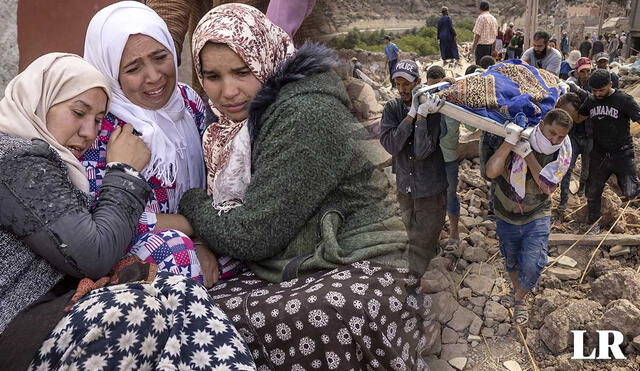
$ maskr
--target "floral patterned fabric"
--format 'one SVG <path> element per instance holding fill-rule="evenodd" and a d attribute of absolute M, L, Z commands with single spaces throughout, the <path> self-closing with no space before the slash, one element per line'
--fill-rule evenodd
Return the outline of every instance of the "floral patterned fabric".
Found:
<path fill-rule="evenodd" d="M 276 284 L 272 284 L 257 278 L 251 273 L 246 273 L 214 286 L 209 293 L 231 319 L 248 344 L 259 370 L 425 370 L 426 366 L 418 354 L 426 342 L 423 330 L 423 322 L 429 312 L 430 300 L 417 292 L 419 281 L 417 277 L 400 269 L 392 269 L 366 262 L 358 262 L 347 266 Z"/>
<path fill-rule="evenodd" d="M 288 57 L 295 52 L 292 40 L 287 33 L 267 19 L 263 13 L 253 7 L 242 4 L 226 4 L 214 8 L 201 19 L 192 37 L 192 50 L 196 73 L 202 85 L 203 80 L 200 62 L 200 52 L 207 42 L 226 44 L 233 51 L 244 61 L 258 81 L 264 83 Z M 246 121 L 232 121 L 210 103 L 213 110 L 220 120 L 208 127 L 203 138 L 203 148 L 207 170 L 207 188 L 209 195 L 213 196 L 213 204 L 217 209 L 224 210 L 238 206 L 242 200 L 238 195 L 243 196 L 250 179 L 250 161 L 241 161 L 242 157 L 250 159 L 251 149 L 246 135 L 246 140 L 238 141 L 234 140 L 243 128 L 247 135 Z M 236 175 L 225 177 L 227 184 L 221 184 L 217 180 L 222 171 Z M 242 165 L 229 169 L 225 169 L 235 163 Z M 230 161 L 230 157 L 237 157 L 237 161 Z"/>
<path fill-rule="evenodd" d="M 254 370 L 255 366 L 250 353 L 240 335 L 224 313 L 213 304 L 206 291 L 200 284 L 181 276 L 160 272 L 152 284 L 134 283 L 111 286 L 92 291 L 78 302 L 59 323 L 43 343 L 28 369 L 33 370 L 63 369 L 68 370 L 212 370 Z"/>

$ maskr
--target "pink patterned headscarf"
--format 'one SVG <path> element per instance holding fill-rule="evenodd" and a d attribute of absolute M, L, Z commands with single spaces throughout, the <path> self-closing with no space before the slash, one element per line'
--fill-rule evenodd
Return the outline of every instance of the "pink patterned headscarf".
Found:
<path fill-rule="evenodd" d="M 200 60 L 200 53 L 207 42 L 226 44 L 232 50 L 241 58 L 259 81 L 263 83 L 271 76 L 284 61 L 294 54 L 295 50 L 291 39 L 287 33 L 267 19 L 265 15 L 255 8 L 247 5 L 231 3 L 218 6 L 209 11 L 199 22 L 192 36 L 192 57 L 200 83 L 203 84 Z M 209 102 L 215 114 L 219 117 L 219 121 L 209 126 L 205 132 L 203 139 L 203 149 L 208 172 L 207 181 L 208 194 L 212 195 L 216 178 L 228 163 L 232 148 L 232 142 L 236 135 L 246 124 L 247 120 L 240 122 L 234 122 L 219 111 Z M 216 201 L 214 196 L 214 207 Z"/>

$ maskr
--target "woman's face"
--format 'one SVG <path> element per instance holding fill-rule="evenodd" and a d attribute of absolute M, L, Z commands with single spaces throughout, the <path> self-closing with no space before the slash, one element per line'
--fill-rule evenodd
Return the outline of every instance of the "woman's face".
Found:
<path fill-rule="evenodd" d="M 59 143 L 71 151 L 74 156 L 79 159 L 95 140 L 97 133 L 107 109 L 107 96 L 102 88 L 97 87 L 88 90 L 68 100 L 51 106 L 46 115 L 46 127 L 56 140 Z"/>
<path fill-rule="evenodd" d="M 146 109 L 153 110 L 159 109 L 166 105 L 174 91 L 176 84 L 176 72 L 172 53 L 156 40 L 146 35 L 137 34 L 130 36 L 123 51 L 119 69 L 119 82 L 126 97 L 133 103 Z"/>
<path fill-rule="evenodd" d="M 543 121 L 540 126 L 542 133 L 553 145 L 557 145 L 561 143 L 569 133 L 570 129 L 557 124 L 545 124 Z"/>
<path fill-rule="evenodd" d="M 207 43 L 200 53 L 203 83 L 204 89 L 214 106 L 222 113 L 233 121 L 242 121 L 248 117 L 249 105 L 251 100 L 256 96 L 262 85 L 242 59 L 226 45 Z"/>

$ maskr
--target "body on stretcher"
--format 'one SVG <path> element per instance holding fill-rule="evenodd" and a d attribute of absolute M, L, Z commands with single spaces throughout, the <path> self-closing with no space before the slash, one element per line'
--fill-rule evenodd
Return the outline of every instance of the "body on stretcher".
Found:
<path fill-rule="evenodd" d="M 502 123 L 469 111 L 464 108 L 445 101 L 438 112 L 467 125 L 502 137 L 506 137 L 506 129 L 507 125 L 517 125 L 514 123 L 508 122 Z M 450 85 L 447 81 L 423 87 L 419 90 L 429 93 L 434 93 L 449 85 Z M 527 140 L 533 131 L 533 127 L 528 127 L 522 132 L 521 136 Z M 467 75 L 456 78 L 455 80 L 459 81 L 472 76 L 478 76 L 482 74 L 476 72 L 472 74 Z M 421 97 L 421 102 L 425 101 L 426 97 Z"/>

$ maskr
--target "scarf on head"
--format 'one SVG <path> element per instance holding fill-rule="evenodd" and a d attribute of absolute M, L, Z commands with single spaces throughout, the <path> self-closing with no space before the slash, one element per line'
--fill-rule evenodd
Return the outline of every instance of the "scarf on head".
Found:
<path fill-rule="evenodd" d="M 104 76 L 92 66 L 77 55 L 62 53 L 50 53 L 40 57 L 30 64 L 25 70 L 10 81 L 5 91 L 5 96 L 0 102 L 0 133 L 26 139 L 38 138 L 48 143 L 58 154 L 67 167 L 70 180 L 74 186 L 85 193 L 89 193 L 89 185 L 84 167 L 64 145 L 57 142 L 46 126 L 46 114 L 52 106 L 70 99 L 92 88 L 99 87 L 103 89 L 107 95 L 107 108 L 112 95 L 109 86 Z"/>
<path fill-rule="evenodd" d="M 88 27 L 85 41 L 84 58 L 105 74 L 113 91 L 113 101 L 110 108 L 110 112 L 142 133 L 142 139 L 151 150 L 151 160 L 141 173 L 148 179 L 155 176 L 165 187 L 176 186 L 175 199 L 170 201 L 171 207 L 176 207 L 181 196 L 187 189 L 204 187 L 204 166 L 199 134 L 194 119 L 187 108 L 177 84 L 173 87 L 173 93 L 165 106 L 157 110 L 149 110 L 132 103 L 125 95 L 119 84 L 119 71 L 122 54 L 130 35 L 141 34 L 152 38 L 164 46 L 172 54 L 175 71 L 177 75 L 177 57 L 173 40 L 164 21 L 150 8 L 138 2 L 132 1 L 121 1 L 102 9 L 93 17 Z"/>
<path fill-rule="evenodd" d="M 571 162 L 572 152 L 570 137 L 566 136 L 560 144 L 554 145 L 544 136 L 539 126 L 540 125 L 536 125 L 529 139 L 532 149 L 537 152 L 549 155 L 559 151 L 557 159 L 549 163 L 543 167 L 540 173 L 540 178 L 548 187 L 552 187 L 560 183 L 568 170 Z M 514 152 L 510 176 L 510 185 L 514 188 L 518 202 L 522 201 L 525 196 L 527 166 L 525 160 Z"/>
<path fill-rule="evenodd" d="M 212 9 L 201 19 L 192 36 L 192 50 L 195 69 L 201 84 L 203 83 L 200 61 L 200 52 L 207 42 L 225 44 L 243 60 L 256 78 L 263 84 L 274 73 L 281 64 L 295 52 L 292 40 L 284 31 L 266 18 L 264 14 L 251 6 L 240 4 L 225 4 Z M 209 103 L 219 120 L 208 127 L 203 138 L 203 147 L 207 169 L 207 191 L 212 196 L 214 208 L 225 212 L 240 205 L 250 178 L 250 168 L 251 148 L 247 126 L 247 119 L 239 122 L 233 121 L 215 107 L 215 101 Z"/>

